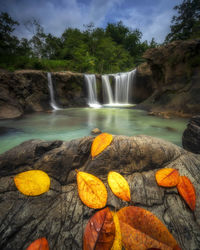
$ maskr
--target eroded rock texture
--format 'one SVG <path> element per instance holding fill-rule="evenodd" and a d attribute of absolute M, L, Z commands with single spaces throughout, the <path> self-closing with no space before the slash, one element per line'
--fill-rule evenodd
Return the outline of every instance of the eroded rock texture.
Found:
<path fill-rule="evenodd" d="M 188 124 L 186 129 L 183 134 L 182 139 L 182 143 L 184 148 L 189 151 L 198 154 L 200 154 L 200 115 L 199 115 L 191 118 Z"/>
<path fill-rule="evenodd" d="M 192 39 L 185 41 L 175 41 L 164 46 L 147 50 L 143 56 L 146 60 L 146 63 L 139 66 L 137 75 L 135 91 L 136 95 L 136 100 L 144 102 L 140 106 L 148 109 L 152 111 L 156 114 L 163 112 L 174 115 L 185 116 L 191 117 L 200 113 L 200 74 L 199 70 L 200 66 L 200 39 Z"/>
<path fill-rule="evenodd" d="M 90 150 L 93 137 L 87 137 L 69 142 L 56 141 L 48 142 L 37 140 L 27 141 L 0 156 L 0 249 L 24 249 L 34 240 L 40 237 L 47 237 L 51 249 L 81 249 L 83 232 L 86 224 L 95 211 L 83 205 L 78 196 L 77 189 L 75 168 L 95 175 L 102 179 L 107 187 L 108 193 L 108 200 L 107 205 L 114 209 L 118 209 L 129 204 L 115 197 L 110 190 L 106 181 L 108 172 L 112 170 L 119 172 L 127 179 L 131 189 L 132 200 L 135 205 L 143 207 L 158 216 L 160 220 L 164 222 L 184 250 L 196 250 L 200 248 L 200 156 L 188 152 L 177 146 L 159 139 L 141 135 L 133 137 L 115 136 L 110 146 L 92 161 L 90 154 Z M 170 167 L 178 169 L 181 175 L 185 175 L 189 177 L 195 187 L 197 196 L 196 209 L 192 212 L 177 192 L 176 188 L 164 188 L 157 186 L 154 175 L 157 170 L 164 167 Z M 46 172 L 51 178 L 51 186 L 50 191 L 37 197 L 27 197 L 18 192 L 14 184 L 13 178 L 16 174 L 31 169 L 40 169 Z"/>

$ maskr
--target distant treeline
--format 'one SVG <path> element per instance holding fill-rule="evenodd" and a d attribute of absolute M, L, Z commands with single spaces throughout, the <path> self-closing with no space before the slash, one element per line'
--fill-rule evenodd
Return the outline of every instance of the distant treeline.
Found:
<path fill-rule="evenodd" d="M 141 57 L 145 50 L 151 47 L 155 47 L 157 45 L 153 38 L 149 44 L 147 41 L 141 42 L 142 33 L 138 30 L 132 30 L 119 22 L 115 24 L 111 23 L 107 25 L 105 29 L 101 28 L 96 28 L 91 24 L 85 26 L 85 30 L 82 31 L 76 28 L 67 28 L 60 37 L 56 37 L 51 34 L 46 34 L 40 24 L 34 19 L 27 22 L 24 28 L 30 29 L 33 34 L 30 40 L 23 38 L 20 40 L 15 36 L 13 34 L 14 29 L 19 23 L 15 21 L 6 13 L 1 13 L 0 18 L 0 50 L 0 67 L 15 69 L 24 69 L 28 68 L 50 70 L 68 70 L 80 72 L 95 72 L 99 73 L 112 72 L 117 72 L 131 69 L 142 60 Z"/>
<path fill-rule="evenodd" d="M 140 63 L 143 62 L 142 55 L 149 48 L 153 48 L 158 46 L 153 37 L 151 42 L 141 41 L 142 36 L 142 32 L 137 29 L 133 30 L 123 24 L 121 21 L 117 23 L 108 23 L 105 28 L 96 28 L 93 24 L 85 25 L 85 30 L 80 30 L 76 28 L 67 28 L 59 38 L 51 34 L 46 34 L 43 28 L 37 20 L 33 19 L 26 22 L 24 26 L 32 35 L 31 39 L 24 38 L 20 39 L 13 35 L 14 30 L 19 23 L 13 19 L 8 13 L 2 12 L 0 15 L 0 68 L 4 68 L 9 70 L 22 69 L 37 69 L 53 71 L 54 70 L 67 70 L 79 72 L 96 73 L 102 73 L 126 71 L 132 69 Z M 184 0 L 182 4 L 174 7 L 178 14 L 172 18 L 171 32 L 166 37 L 165 43 L 175 40 L 184 40 L 186 39 L 200 37 L 200 0 Z"/>

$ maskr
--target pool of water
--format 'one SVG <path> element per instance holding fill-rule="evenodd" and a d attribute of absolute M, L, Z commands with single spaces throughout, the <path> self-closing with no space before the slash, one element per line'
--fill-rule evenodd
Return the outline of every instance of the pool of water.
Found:
<path fill-rule="evenodd" d="M 180 118 L 174 119 L 165 119 L 152 116 L 148 116 L 146 112 L 141 110 L 122 108 L 102 108 L 98 109 L 86 108 L 69 108 L 69 109 L 53 111 L 52 113 L 35 113 L 26 115 L 22 118 L 14 120 L 6 120 L 0 121 L 0 127 L 14 128 L 9 133 L 0 136 L 0 154 L 26 140 L 32 139 L 55 140 L 57 139 L 62 140 L 69 140 L 90 135 L 91 130 L 98 127 L 101 131 L 119 135 L 133 136 L 134 135 L 143 134 L 161 138 L 169 141 L 181 146 L 181 140 L 182 134 L 188 121 L 189 120 Z"/>

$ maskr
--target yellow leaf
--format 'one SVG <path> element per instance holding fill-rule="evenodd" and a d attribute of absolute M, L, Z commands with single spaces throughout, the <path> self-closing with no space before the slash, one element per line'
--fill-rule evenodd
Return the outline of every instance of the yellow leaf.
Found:
<path fill-rule="evenodd" d="M 122 239 L 120 227 L 119 219 L 117 215 L 117 213 L 113 212 L 111 212 L 113 216 L 113 220 L 115 225 L 115 237 L 114 242 L 112 246 L 111 250 L 121 250 L 122 248 Z"/>
<path fill-rule="evenodd" d="M 76 170 L 77 174 L 78 193 L 80 198 L 84 204 L 91 208 L 98 209 L 102 208 L 106 205 L 107 201 L 107 191 L 105 186 L 102 181 L 98 178 L 90 174 L 84 172 L 80 172 Z"/>
<path fill-rule="evenodd" d="M 112 191 L 115 195 L 123 200 L 128 201 L 132 200 L 131 199 L 130 194 L 130 189 L 128 183 L 124 178 L 123 176 L 116 172 L 111 171 L 108 175 L 108 183 Z"/>
<path fill-rule="evenodd" d="M 98 135 L 94 140 L 92 144 L 91 151 L 92 158 L 93 158 L 99 154 L 111 143 L 113 138 L 111 134 L 105 133 L 101 133 L 103 134 Z"/>
<path fill-rule="evenodd" d="M 40 170 L 32 170 L 24 172 L 23 172 L 15 176 L 14 179 L 15 184 L 18 190 L 25 195 L 31 196 L 35 196 L 39 195 L 48 191 L 50 187 L 50 179 L 48 175 L 44 172 Z"/>

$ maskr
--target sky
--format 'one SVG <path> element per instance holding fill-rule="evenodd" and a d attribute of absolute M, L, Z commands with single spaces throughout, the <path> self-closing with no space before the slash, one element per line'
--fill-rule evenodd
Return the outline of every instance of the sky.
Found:
<path fill-rule="evenodd" d="M 51 33 L 59 37 L 64 31 L 68 27 L 84 29 L 84 24 L 86 25 L 92 22 L 94 23 L 95 27 L 101 27 L 105 28 L 107 23 L 115 23 L 121 21 L 127 26 L 133 29 L 138 29 L 143 33 L 142 40 L 150 41 L 154 37 L 156 41 L 160 43 L 164 41 L 165 37 L 170 31 L 170 24 L 172 16 L 177 13 L 173 10 L 174 5 L 179 5 L 184 0 L 0 0 L 0 11 L 8 12 L 13 19 L 23 24 L 34 18 L 39 21 L 44 29 L 45 33 Z M 22 25 L 16 29 L 15 33 L 19 38 L 24 37 L 30 38 L 33 34 L 26 29 L 24 25 Z"/>

